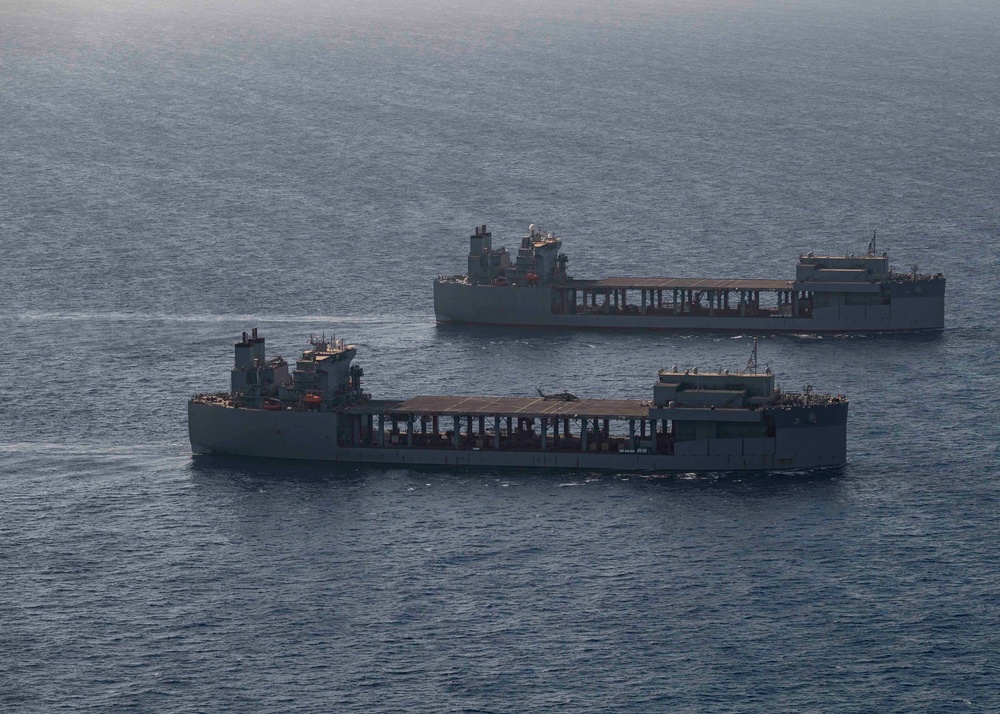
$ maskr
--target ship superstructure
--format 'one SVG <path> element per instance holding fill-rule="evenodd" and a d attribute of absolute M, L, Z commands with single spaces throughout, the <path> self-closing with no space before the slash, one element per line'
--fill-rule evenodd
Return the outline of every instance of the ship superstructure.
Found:
<path fill-rule="evenodd" d="M 244 332 L 234 347 L 235 357 L 230 380 L 231 390 L 224 398 L 236 407 L 278 410 L 290 406 L 315 409 L 349 405 L 361 400 L 362 393 L 360 385 L 363 369 L 350 363 L 356 354 L 356 348 L 336 339 L 313 335 L 309 339 L 309 348 L 303 351 L 290 373 L 288 363 L 280 356 L 269 360 L 265 358 L 265 338 L 254 328 L 250 334 Z"/>
<path fill-rule="evenodd" d="M 361 368 L 351 364 L 357 349 L 340 341 L 314 338 L 290 375 L 283 359 L 265 360 L 263 338 L 254 333 L 237 343 L 231 393 L 195 395 L 188 403 L 189 431 L 193 452 L 383 464 L 419 464 L 441 466 L 501 466 L 655 472 L 810 468 L 845 464 L 848 402 L 842 397 L 780 391 L 769 368 L 758 373 L 755 359 L 745 372 L 700 372 L 696 369 L 660 370 L 649 400 L 587 399 L 564 392 L 534 396 L 418 396 L 406 399 L 373 399 L 361 389 Z"/>
<path fill-rule="evenodd" d="M 891 271 L 887 252 L 877 252 L 874 237 L 863 255 L 800 255 L 794 280 L 750 279 L 615 278 L 594 280 L 574 279 L 567 274 L 567 257 L 560 252 L 562 240 L 532 225 L 512 265 L 504 248 L 492 249 L 492 236 L 483 224 L 470 239 L 469 272 L 465 275 L 438 277 L 434 282 L 435 315 L 439 322 L 561 327 L 626 328 L 768 332 L 834 332 L 940 330 L 944 325 L 945 277 L 941 274 L 921 274 L 916 266 L 908 273 Z"/>

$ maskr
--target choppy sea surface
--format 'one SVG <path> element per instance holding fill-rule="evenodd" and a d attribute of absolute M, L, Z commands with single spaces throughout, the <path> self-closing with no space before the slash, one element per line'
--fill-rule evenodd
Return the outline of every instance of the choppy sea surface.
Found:
<path fill-rule="evenodd" d="M 1000 452 L 997 299 L 1000 270 L 1000 5 L 990 2 L 642 0 L 481 4 L 382 0 L 362 8 L 318 2 L 6 0 L 0 7 L 0 328 L 0 710 L 14 712 L 564 712 L 994 712 L 1000 709 Z M 483 222 L 508 246 L 533 222 L 562 236 L 574 276 L 790 277 L 802 251 L 861 252 L 874 231 L 896 267 L 948 274 L 947 330 L 938 335 L 762 336 L 759 352 L 785 385 L 850 396 L 849 465 L 814 473 L 663 475 L 381 469 L 191 457 L 184 404 L 193 392 L 225 389 L 235 336 L 257 325 L 273 353 L 293 357 L 312 331 L 355 341 L 373 395 L 530 394 L 538 387 L 596 397 L 647 398 L 657 369 L 674 364 L 742 368 L 752 348 L 750 335 L 575 332 L 441 327 L 433 323 L 431 278 L 464 271 L 468 233 Z"/>

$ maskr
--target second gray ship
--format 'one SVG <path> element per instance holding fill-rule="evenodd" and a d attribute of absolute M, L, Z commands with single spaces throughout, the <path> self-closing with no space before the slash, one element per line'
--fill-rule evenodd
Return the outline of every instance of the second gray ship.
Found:
<path fill-rule="evenodd" d="M 563 240 L 532 225 L 513 258 L 505 247 L 493 248 L 491 232 L 482 224 L 470 238 L 467 274 L 441 277 L 434 280 L 434 305 L 437 322 L 548 327 L 620 328 L 693 331 L 702 330 L 767 333 L 870 332 L 940 330 L 944 327 L 945 278 L 943 274 L 921 274 L 916 266 L 906 274 L 890 270 L 888 253 L 876 251 L 874 235 L 864 255 L 800 255 L 794 280 L 756 279 L 616 278 L 589 280 L 573 279 L 567 272 L 568 257 L 560 251 Z"/>

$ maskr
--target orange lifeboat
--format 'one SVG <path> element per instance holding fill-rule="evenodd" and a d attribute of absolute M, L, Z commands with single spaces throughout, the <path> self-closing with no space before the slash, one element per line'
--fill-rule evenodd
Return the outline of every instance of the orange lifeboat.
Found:
<path fill-rule="evenodd" d="M 537 285 L 540 280 L 539 276 L 536 273 L 530 272 L 525 275 L 525 280 L 526 284 L 533 285 Z"/>
<path fill-rule="evenodd" d="M 306 407 L 310 409 L 319 409 L 322 402 L 322 397 L 316 394 L 305 394 L 304 400 Z"/>
<path fill-rule="evenodd" d="M 497 286 L 507 286 L 509 283 L 506 277 L 495 277 L 491 282 L 492 285 Z"/>
<path fill-rule="evenodd" d="M 267 399 L 263 404 L 263 409 L 269 411 L 279 411 L 283 410 L 284 406 L 280 401 L 273 399 Z"/>

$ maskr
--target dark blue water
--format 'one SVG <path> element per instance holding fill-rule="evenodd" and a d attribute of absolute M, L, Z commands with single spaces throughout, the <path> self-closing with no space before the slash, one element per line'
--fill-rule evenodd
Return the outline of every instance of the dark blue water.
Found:
<path fill-rule="evenodd" d="M 0 710 L 13 712 L 674 711 L 990 712 L 1000 710 L 1000 453 L 997 297 L 1000 164 L 1000 5 L 982 2 L 744 2 L 510 3 L 496 9 L 385 0 L 362 10 L 296 0 L 269 3 L 9 0 L 0 7 L 0 379 Z M 444 393 L 532 394 L 537 387 L 591 396 L 647 398 L 656 369 L 673 364 L 741 368 L 752 348 L 748 336 L 617 334 L 440 328 L 433 325 L 431 278 L 462 271 L 471 227 L 486 222 L 509 245 L 533 222 L 564 236 L 575 276 L 640 275 L 790 277 L 800 251 L 861 251 L 874 229 L 897 266 L 948 274 L 947 330 L 937 336 L 764 337 L 759 350 L 784 385 L 850 395 L 849 465 L 836 471 L 792 474 L 665 476 L 382 470 L 190 457 L 184 406 L 190 393 L 225 388 L 234 337 L 259 325 L 273 354 L 294 355 L 308 333 L 327 330 L 358 344 L 368 389 L 378 397 Z"/>

